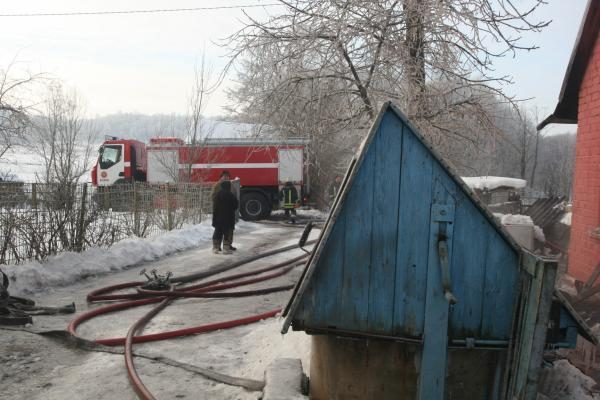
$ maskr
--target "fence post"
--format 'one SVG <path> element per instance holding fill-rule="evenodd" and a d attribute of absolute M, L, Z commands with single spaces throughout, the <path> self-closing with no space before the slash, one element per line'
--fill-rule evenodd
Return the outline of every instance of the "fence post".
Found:
<path fill-rule="evenodd" d="M 139 208 L 138 193 L 137 188 L 138 184 L 134 180 L 133 187 L 133 209 L 134 217 L 134 233 L 136 236 L 140 236 L 140 219 L 139 212 L 140 212 Z"/>
<path fill-rule="evenodd" d="M 170 184 L 168 183 L 166 184 L 167 198 L 167 219 L 168 231 L 173 230 L 173 217 L 172 210 Z"/>
<path fill-rule="evenodd" d="M 85 232 L 85 223 L 86 209 L 87 187 L 87 183 L 82 184 L 82 195 L 80 207 L 80 211 L 78 225 L 78 229 L 77 246 L 76 250 L 80 253 L 83 249 L 83 247 Z"/>
<path fill-rule="evenodd" d="M 33 209 L 37 209 L 37 185 L 36 183 L 32 183 L 32 207 Z"/>

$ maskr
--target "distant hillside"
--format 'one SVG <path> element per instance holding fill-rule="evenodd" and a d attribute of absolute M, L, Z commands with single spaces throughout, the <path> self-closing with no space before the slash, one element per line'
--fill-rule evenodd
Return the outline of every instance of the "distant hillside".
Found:
<path fill-rule="evenodd" d="M 100 117 L 92 118 L 91 121 L 98 134 L 94 147 L 99 146 L 104 140 L 105 136 L 115 136 L 120 138 L 135 139 L 148 143 L 150 137 L 165 136 L 173 136 L 186 139 L 186 117 L 181 115 L 152 115 L 120 113 Z M 31 150 L 30 146 L 20 145 L 9 150 L 0 160 L 0 178 L 28 182 L 36 182 L 36 174 L 42 174 L 44 169 L 43 159 Z M 202 137 L 219 138 L 243 138 L 263 136 L 268 136 L 271 131 L 268 127 L 264 127 L 232 121 L 225 121 L 221 118 L 207 118 L 201 128 Z M 90 169 L 95 161 L 95 155 L 90 162 Z M 87 173 L 82 179 L 86 181 L 90 179 Z"/>
<path fill-rule="evenodd" d="M 106 135 L 139 140 L 147 142 L 150 137 L 164 136 L 172 136 L 186 138 L 187 130 L 186 116 L 180 115 L 151 115 L 122 113 L 124 114 L 115 114 L 99 117 L 92 119 L 102 138 Z M 206 118 L 201 129 L 203 138 L 205 136 L 220 138 L 228 138 L 247 137 L 256 135 L 259 131 L 252 125 L 226 120 L 222 118 Z"/>

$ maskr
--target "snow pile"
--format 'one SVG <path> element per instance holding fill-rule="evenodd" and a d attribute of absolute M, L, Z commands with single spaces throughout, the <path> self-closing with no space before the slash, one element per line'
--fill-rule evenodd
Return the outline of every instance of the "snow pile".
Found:
<path fill-rule="evenodd" d="M 564 214 L 560 221 L 562 224 L 570 226 L 571 224 L 572 216 L 572 212 L 568 212 Z"/>
<path fill-rule="evenodd" d="M 479 177 L 462 177 L 463 181 L 473 190 L 493 190 L 502 187 L 506 187 L 516 189 L 520 189 L 526 187 L 526 180 L 520 179 L 503 177 L 487 176 L 483 176 Z"/>
<path fill-rule="evenodd" d="M 552 368 L 543 370 L 543 376 L 539 391 L 546 396 L 550 400 L 562 400 L 566 399 L 581 400 L 596 400 L 600 398 L 597 394 L 592 393 L 592 389 L 596 384 L 594 380 L 584 374 L 578 369 L 566 360 L 559 360 L 554 362 Z"/>
<path fill-rule="evenodd" d="M 320 210 L 314 209 L 304 209 L 300 208 L 296 210 L 297 212 L 298 217 L 310 218 L 315 219 L 325 219 L 328 217 L 328 213 Z M 285 211 L 283 210 L 276 210 L 272 212 L 273 217 L 274 216 L 279 216 L 283 215 Z"/>
<path fill-rule="evenodd" d="M 494 213 L 494 216 L 499 220 L 502 225 L 534 225 L 532 220 L 530 216 L 515 214 L 506 214 Z"/>
<path fill-rule="evenodd" d="M 290 330 L 286 335 L 281 334 L 282 319 L 277 318 L 266 319 L 257 324 L 254 329 L 242 338 L 242 344 L 241 348 L 248 349 L 248 351 L 244 358 L 245 362 L 239 375 L 247 378 L 263 380 L 266 369 L 273 360 L 280 358 L 296 358 L 301 359 L 303 368 L 306 374 L 310 369 L 310 337 L 303 332 L 295 332 Z"/>
<path fill-rule="evenodd" d="M 32 294 L 48 288 L 67 285 L 93 275 L 101 274 L 124 269 L 142 262 L 149 261 L 183 250 L 209 243 L 212 239 L 213 229 L 210 225 L 210 220 L 201 224 L 190 226 L 148 238 L 141 238 L 133 237 L 122 240 L 107 249 L 94 247 L 80 253 L 70 252 L 64 252 L 50 258 L 44 262 L 32 261 L 22 265 L 13 265 L 3 266 L 2 270 L 9 276 L 10 282 L 9 292 L 14 295 Z M 241 222 L 237 226 L 243 228 L 253 225 L 245 222 Z"/>
<path fill-rule="evenodd" d="M 560 276 L 556 284 L 556 288 L 562 292 L 566 293 L 572 297 L 578 296 L 578 292 L 575 285 L 576 280 L 572 276 L 565 273 Z"/>
<path fill-rule="evenodd" d="M 539 241 L 540 242 L 545 243 L 546 239 L 543 231 L 539 226 L 535 225 L 534 226 L 534 234 L 535 240 Z"/>

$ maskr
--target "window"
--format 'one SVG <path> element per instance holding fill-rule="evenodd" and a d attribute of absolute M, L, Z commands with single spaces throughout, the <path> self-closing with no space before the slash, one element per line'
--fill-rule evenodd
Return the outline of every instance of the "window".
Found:
<path fill-rule="evenodd" d="M 107 169 L 119 162 L 121 159 L 122 145 L 105 145 L 100 148 L 99 152 L 100 156 L 99 160 L 100 168 L 103 169 Z"/>

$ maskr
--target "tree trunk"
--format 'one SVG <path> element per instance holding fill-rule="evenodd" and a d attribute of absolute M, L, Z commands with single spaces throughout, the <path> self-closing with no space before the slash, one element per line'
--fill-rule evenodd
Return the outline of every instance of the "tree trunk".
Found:
<path fill-rule="evenodd" d="M 533 187 L 534 185 L 535 180 L 535 176 L 538 160 L 538 154 L 540 134 L 540 130 L 536 131 L 535 145 L 533 159 L 533 164 L 531 174 L 530 182 L 530 186 Z"/>
<path fill-rule="evenodd" d="M 409 57 L 407 64 L 409 80 L 409 88 L 408 109 L 411 116 L 418 118 L 425 113 L 425 67 L 424 44 L 424 30 L 423 11 L 419 4 L 419 0 L 411 0 L 404 3 L 404 8 L 406 15 L 407 26 L 406 41 Z"/>

